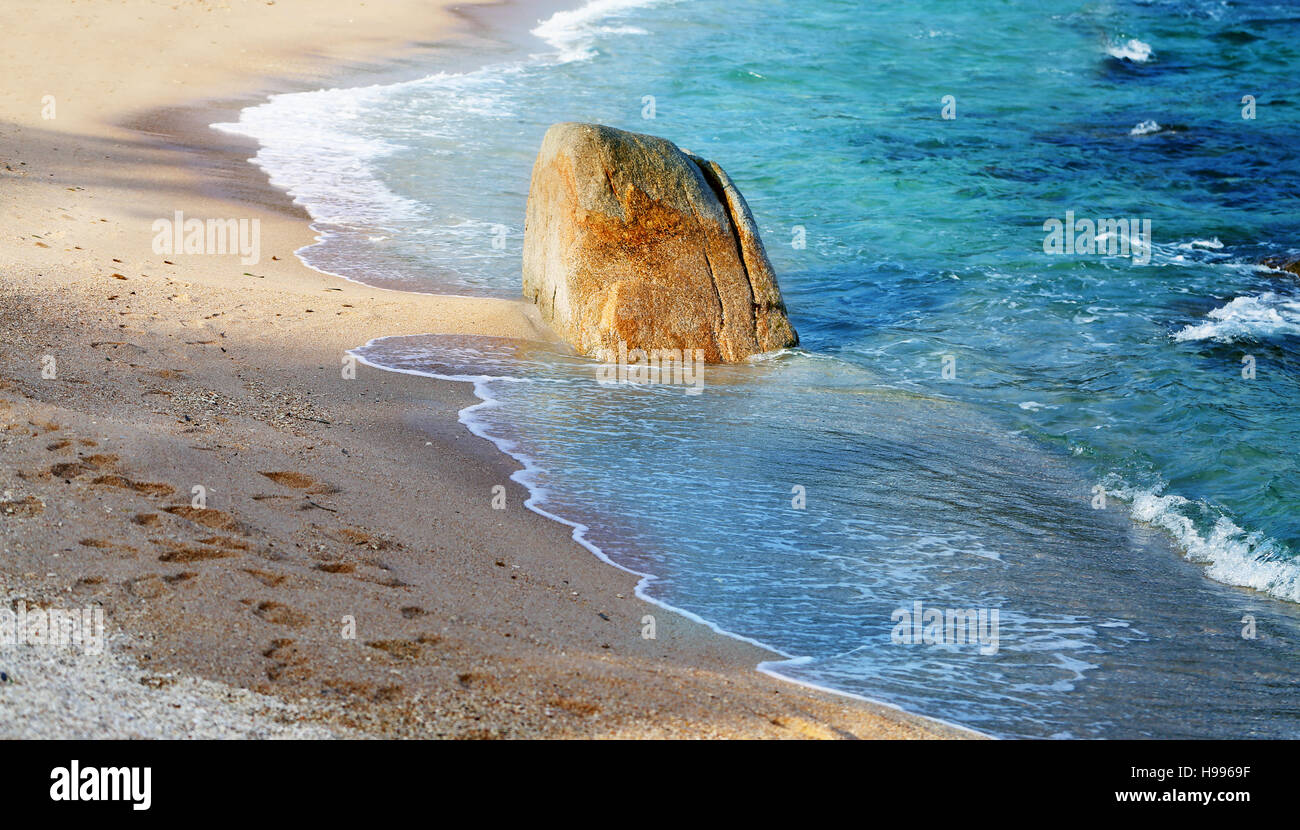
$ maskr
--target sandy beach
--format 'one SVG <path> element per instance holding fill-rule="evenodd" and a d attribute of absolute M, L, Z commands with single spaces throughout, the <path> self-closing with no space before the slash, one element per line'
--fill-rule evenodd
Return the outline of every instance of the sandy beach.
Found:
<path fill-rule="evenodd" d="M 0 46 L 0 261 L 1 425 L 0 572 L 10 605 L 104 609 L 111 653 L 97 658 L 24 648 L 0 650 L 0 737 L 148 737 L 225 736 L 481 738 L 935 738 L 967 734 L 939 723 L 767 678 L 753 668 L 771 655 L 634 598 L 635 578 L 601 562 L 572 541 L 569 529 L 526 510 L 511 460 L 458 424 L 457 412 L 475 401 L 468 386 L 360 368 L 346 378 L 346 351 L 385 334 L 463 333 L 536 340 L 550 337 L 524 302 L 412 294 L 376 289 L 307 269 L 293 253 L 314 239 L 306 215 L 249 163 L 251 143 L 208 128 L 267 95 L 403 73 L 452 38 L 491 38 L 480 13 L 530 22 L 542 14 L 527 2 L 461 12 L 436 1 L 113 2 L 11 3 L 8 13 L 21 24 Z M 189 217 L 259 220 L 261 260 L 248 266 L 236 255 L 155 254 L 153 223 L 178 211 Z M 492 487 L 506 486 L 507 510 L 491 509 Z M 657 639 L 642 638 L 644 616 L 656 617 Z"/>

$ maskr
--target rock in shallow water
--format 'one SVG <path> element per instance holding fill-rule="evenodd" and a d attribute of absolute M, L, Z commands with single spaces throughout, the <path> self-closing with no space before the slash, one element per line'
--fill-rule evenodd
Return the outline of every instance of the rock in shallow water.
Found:
<path fill-rule="evenodd" d="M 708 362 L 737 362 L 758 353 L 795 345 L 799 342 L 788 318 L 773 271 L 744 198 L 718 165 L 689 154 L 665 139 L 593 124 L 560 123 L 548 129 L 533 170 L 526 216 L 522 290 L 559 334 L 583 354 L 611 360 L 624 342 L 628 349 L 700 349 Z"/>
<path fill-rule="evenodd" d="M 1300 276 L 1300 259 L 1293 260 L 1277 257 L 1270 257 L 1262 261 L 1262 264 L 1273 269 L 1287 271 Z"/>

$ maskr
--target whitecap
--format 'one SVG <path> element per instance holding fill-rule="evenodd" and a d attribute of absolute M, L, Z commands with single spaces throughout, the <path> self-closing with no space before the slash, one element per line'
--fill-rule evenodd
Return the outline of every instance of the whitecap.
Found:
<path fill-rule="evenodd" d="M 1117 59 L 1138 63 L 1145 63 L 1153 57 L 1154 53 L 1150 45 L 1138 39 L 1134 38 L 1122 43 L 1113 43 L 1107 46 L 1105 50 L 1108 55 Z"/>
<path fill-rule="evenodd" d="M 545 41 L 558 51 L 558 63 L 565 63 L 592 59 L 597 53 L 595 42 L 600 36 L 615 35 L 646 35 L 646 31 L 637 27 L 608 25 L 601 22 L 607 18 L 621 12 L 654 4 L 655 0 L 593 0 L 580 8 L 558 12 L 532 29 L 531 33 Z"/>
<path fill-rule="evenodd" d="M 1256 296 L 1243 296 L 1235 298 L 1227 304 L 1208 313 L 1209 321 L 1187 326 L 1173 335 L 1174 340 L 1181 342 L 1208 340 L 1224 343 L 1230 343 L 1240 339 L 1261 339 L 1277 335 L 1300 335 L 1300 300 L 1269 292 Z"/>
<path fill-rule="evenodd" d="M 1192 561 L 1206 565 L 1206 575 L 1220 583 L 1254 589 L 1291 602 L 1300 602 L 1300 567 L 1285 545 L 1258 532 L 1248 532 L 1219 512 L 1208 531 L 1189 514 L 1202 514 L 1208 510 L 1213 517 L 1218 511 L 1208 505 L 1179 496 L 1162 494 L 1158 490 L 1121 487 L 1107 492 L 1112 496 L 1129 501 L 1133 518 L 1163 529 L 1168 533 Z"/>

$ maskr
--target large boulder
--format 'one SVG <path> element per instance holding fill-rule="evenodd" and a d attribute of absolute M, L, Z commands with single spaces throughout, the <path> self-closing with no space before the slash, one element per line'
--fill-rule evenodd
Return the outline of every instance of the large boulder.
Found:
<path fill-rule="evenodd" d="M 523 263 L 523 295 L 538 305 L 544 319 L 581 353 L 608 360 L 618 353 L 621 342 L 629 349 L 701 349 L 707 362 L 738 362 L 755 354 L 798 344 L 749 208 L 729 177 L 717 164 L 698 158 L 664 139 L 593 124 L 561 122 L 548 129 L 533 170 L 526 215 Z"/>

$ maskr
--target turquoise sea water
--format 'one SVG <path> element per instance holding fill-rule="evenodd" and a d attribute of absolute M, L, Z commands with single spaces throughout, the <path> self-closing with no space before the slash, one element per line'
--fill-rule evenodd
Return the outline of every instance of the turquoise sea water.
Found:
<path fill-rule="evenodd" d="M 580 536 L 614 562 L 647 575 L 644 594 L 790 656 L 765 669 L 1006 736 L 1158 737 L 1300 736 L 1300 478 L 1294 449 L 1300 442 L 1300 294 L 1294 276 L 1255 267 L 1265 256 L 1300 256 L 1300 9 L 1283 2 L 747 2 L 595 2 L 540 23 L 532 50 L 494 53 L 485 67 L 391 85 L 280 96 L 244 112 L 237 127 L 263 142 L 256 161 L 311 211 L 323 241 L 300 253 L 311 265 L 365 282 L 420 291 L 517 296 L 528 172 L 546 126 L 560 120 L 587 120 L 668 137 L 725 167 L 745 194 L 762 230 L 802 346 L 748 366 L 708 368 L 702 395 L 672 386 L 599 386 L 593 362 L 529 344 L 431 337 L 381 339 L 358 350 L 368 361 L 399 370 L 472 378 L 489 401 L 463 418 L 526 462 L 536 507 L 585 527 Z M 1150 220 L 1151 257 L 1045 254 L 1043 221 L 1074 216 Z M 895 610 L 926 607 L 998 610 L 999 648 L 894 643 Z"/>

